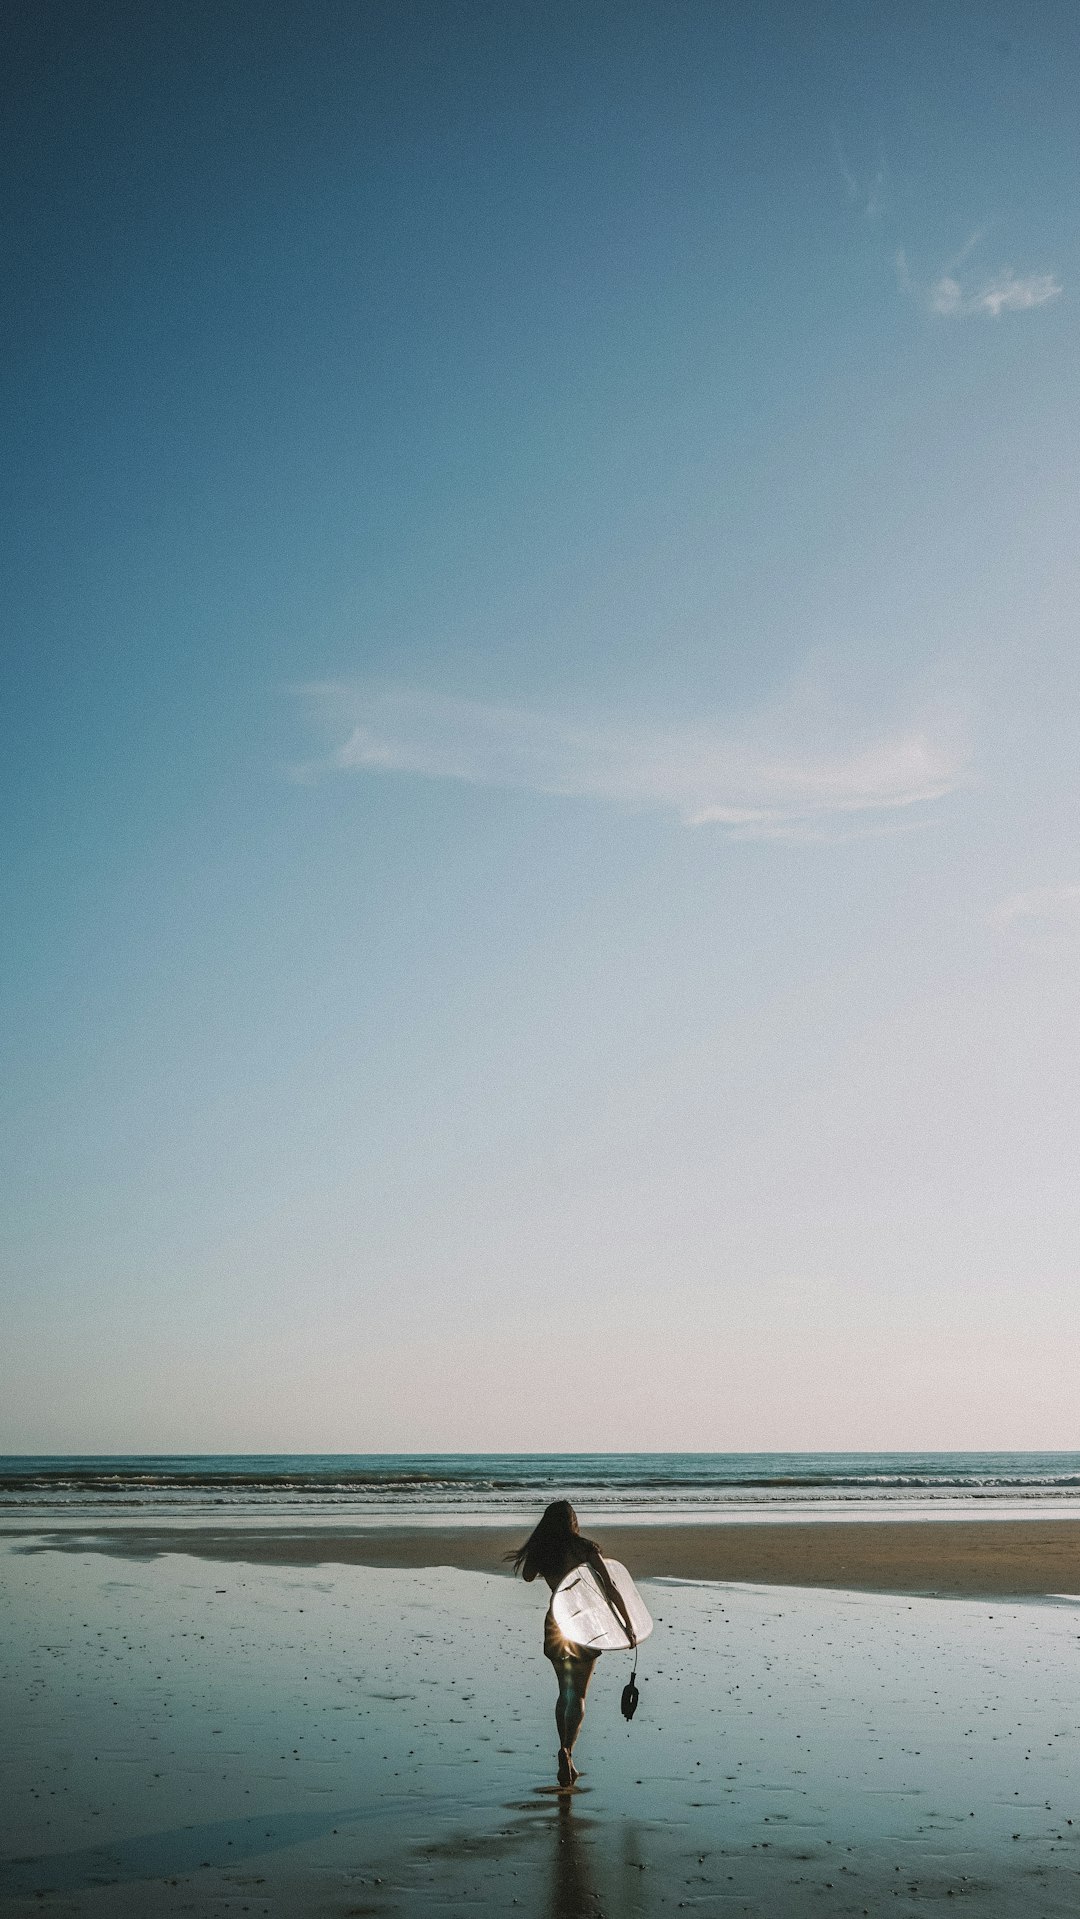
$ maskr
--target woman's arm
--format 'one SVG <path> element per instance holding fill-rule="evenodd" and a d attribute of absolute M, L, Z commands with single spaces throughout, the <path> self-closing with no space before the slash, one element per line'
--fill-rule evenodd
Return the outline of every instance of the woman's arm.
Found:
<path fill-rule="evenodd" d="M 589 1556 L 588 1563 L 595 1574 L 605 1597 L 626 1633 L 631 1645 L 636 1646 L 637 1638 L 626 1607 L 616 1585 L 609 1572 L 599 1552 Z"/>

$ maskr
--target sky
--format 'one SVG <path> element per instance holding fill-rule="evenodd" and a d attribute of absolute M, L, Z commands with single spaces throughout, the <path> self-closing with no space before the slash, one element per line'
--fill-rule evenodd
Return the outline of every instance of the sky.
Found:
<path fill-rule="evenodd" d="M 442 0 L 37 3 L 7 9 L 0 79 L 0 179 L 8 258 L 1 298 L 2 578 L 0 1450 L 19 1452 L 1075 1448 L 1080 1246 L 1080 355 L 1080 17 L 1068 0 L 821 0 L 820 5 Z"/>

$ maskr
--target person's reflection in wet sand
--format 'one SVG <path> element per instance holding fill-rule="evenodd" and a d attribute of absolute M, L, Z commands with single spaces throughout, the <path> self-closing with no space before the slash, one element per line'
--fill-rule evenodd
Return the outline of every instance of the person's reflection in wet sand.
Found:
<path fill-rule="evenodd" d="M 593 1888 L 584 1836 L 574 1816 L 572 1791 L 559 1793 L 557 1819 L 553 1827 L 554 1850 L 549 1919 L 595 1919 L 597 1908 L 597 1896 Z"/>

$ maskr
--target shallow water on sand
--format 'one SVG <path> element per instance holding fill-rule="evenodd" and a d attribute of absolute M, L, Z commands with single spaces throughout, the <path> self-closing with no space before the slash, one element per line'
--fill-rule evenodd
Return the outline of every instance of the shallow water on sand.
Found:
<path fill-rule="evenodd" d="M 678 1908 L 711 1914 L 904 1913 L 960 1898 L 985 1915 L 1073 1913 L 1080 1885 L 1080 1612 L 1067 1605 L 1014 1605 L 655 1582 L 646 1591 L 658 1627 L 640 1657 L 641 1709 L 630 1727 L 618 1715 L 628 1659 L 608 1654 L 596 1673 L 578 1756 L 584 1775 L 574 1794 L 554 1792 L 553 1679 L 540 1654 L 544 1595 L 504 1579 L 447 1570 L 399 1573 L 376 1568 L 265 1569 L 175 1556 L 127 1565 L 95 1555 L 30 1554 L 7 1547 L 1 1552 L 3 1744 L 0 1775 L 0 1905 L 11 1914 L 395 1914 L 524 1912 L 540 1919 L 636 1919 Z"/>

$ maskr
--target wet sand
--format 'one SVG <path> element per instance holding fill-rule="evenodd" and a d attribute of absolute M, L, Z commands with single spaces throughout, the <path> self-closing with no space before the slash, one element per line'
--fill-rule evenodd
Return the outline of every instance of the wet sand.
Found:
<path fill-rule="evenodd" d="M 661 1577 L 884 1592 L 996 1597 L 1080 1593 L 1080 1521 L 1037 1519 L 961 1520 L 590 1525 L 605 1552 L 629 1565 L 640 1578 Z M 281 1519 L 267 1524 L 170 1526 L 83 1522 L 77 1530 L 34 1531 L 8 1523 L 3 1536 L 22 1537 L 30 1549 L 83 1551 L 91 1540 L 95 1550 L 134 1560 L 179 1552 L 205 1559 L 283 1566 L 356 1565 L 408 1568 L 446 1566 L 474 1572 L 506 1573 L 505 1554 L 521 1543 L 522 1529 L 482 1525 L 368 1528 L 330 1523 L 304 1526 Z"/>
<path fill-rule="evenodd" d="M 1072 1916 L 1080 1886 L 1080 1612 L 1075 1606 L 657 1581 L 644 1586 L 657 1628 L 641 1652 L 641 1709 L 630 1727 L 618 1715 L 626 1656 L 601 1659 L 578 1752 L 583 1779 L 571 1795 L 554 1791 L 554 1678 L 540 1655 L 544 1594 L 501 1577 L 452 1569 L 276 1565 L 182 1555 L 123 1560 L 82 1546 L 59 1554 L 0 1544 L 0 1911 L 83 1919 L 248 1913 L 270 1919 L 530 1914 L 531 1919 L 645 1919 L 686 1908 L 716 1919 L 919 1913 L 963 1899 L 983 1919 Z"/>

